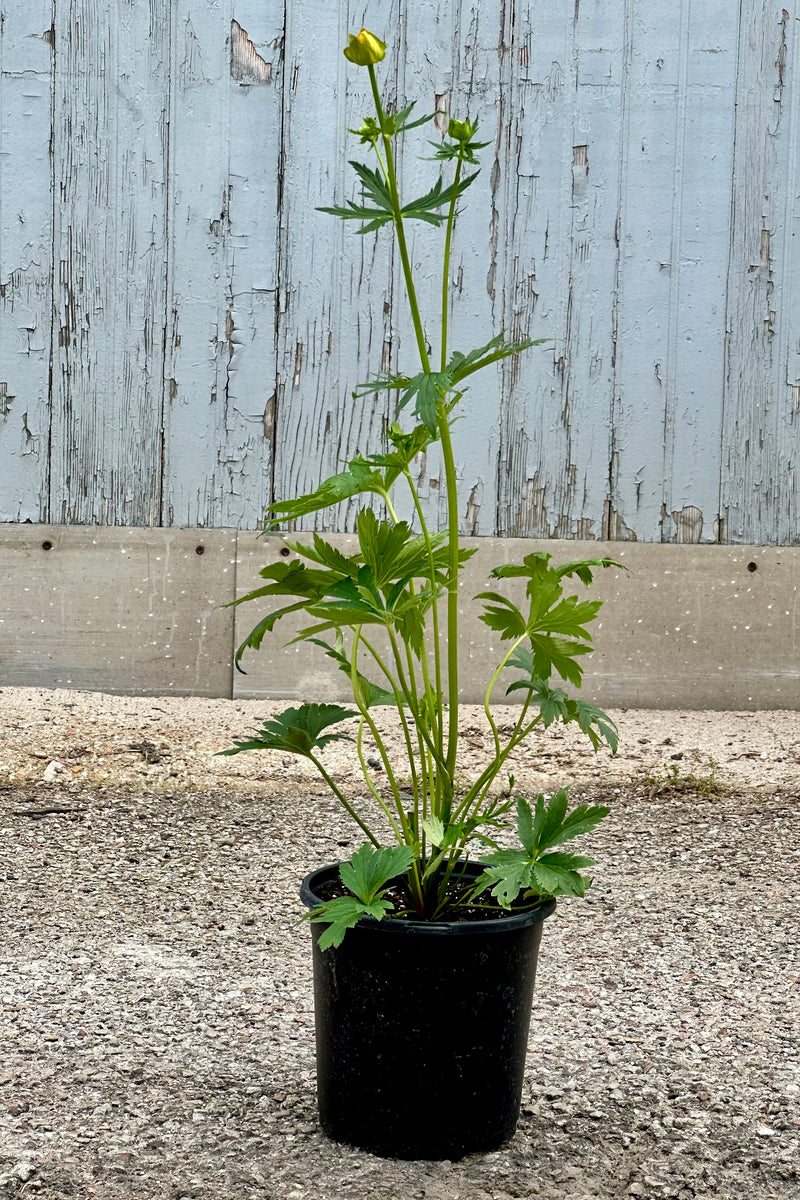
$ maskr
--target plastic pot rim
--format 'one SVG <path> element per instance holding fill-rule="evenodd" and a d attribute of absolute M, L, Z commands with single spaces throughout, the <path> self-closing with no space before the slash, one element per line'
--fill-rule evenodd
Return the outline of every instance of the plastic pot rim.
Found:
<path fill-rule="evenodd" d="M 508 932 L 542 922 L 551 916 L 556 908 L 556 898 L 544 898 L 530 909 L 504 917 L 459 921 L 427 921 L 412 919 L 393 919 L 388 916 L 381 921 L 366 916 L 356 927 L 361 932 L 397 936 L 430 936 L 434 937 L 471 936 Z M 318 868 L 307 875 L 300 884 L 300 899 L 310 911 L 324 901 L 314 892 L 314 885 L 322 881 L 321 877 L 333 874 L 337 877 L 341 863 L 337 862 Z M 483 864 L 467 863 L 473 867 L 483 869 Z"/>

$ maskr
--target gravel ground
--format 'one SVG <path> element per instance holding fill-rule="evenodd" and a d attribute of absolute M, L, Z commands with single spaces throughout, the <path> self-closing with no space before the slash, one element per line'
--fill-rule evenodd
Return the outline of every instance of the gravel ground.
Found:
<path fill-rule="evenodd" d="M 562 902 L 544 932 L 519 1132 L 501 1152 L 442 1164 L 385 1161 L 326 1141 L 316 1126 L 309 931 L 298 924 L 297 883 L 311 867 L 347 855 L 357 843 L 347 821 L 303 767 L 277 756 L 210 757 L 270 711 L 256 702 L 132 698 L 7 688 L 0 691 L 0 872 L 4 934 L 0 948 L 0 1196 L 235 1200 L 482 1200 L 640 1197 L 797 1199 L 800 1113 L 797 814 L 800 801 L 800 714 L 620 712 L 621 754 L 592 756 L 568 730 L 540 738 L 514 767 L 520 787 L 554 787 L 575 779 L 574 795 L 609 802 L 613 813 L 584 843 L 599 861 L 588 900 Z M 485 732 L 478 710 L 464 709 L 464 773 L 480 754 Z M 345 786 L 357 787 L 347 748 L 330 747 L 329 768 Z"/>

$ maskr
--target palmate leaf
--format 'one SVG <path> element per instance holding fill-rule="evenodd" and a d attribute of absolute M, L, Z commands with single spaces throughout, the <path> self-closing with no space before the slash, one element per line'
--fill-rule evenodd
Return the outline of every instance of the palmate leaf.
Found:
<path fill-rule="evenodd" d="M 397 404 L 397 413 L 413 401 L 413 411 L 415 415 L 428 431 L 435 432 L 438 428 L 438 406 L 446 397 L 451 388 L 452 382 L 448 372 L 428 372 L 418 374 L 410 379 Z"/>
<path fill-rule="evenodd" d="M 523 670 L 529 678 L 514 681 L 507 689 L 507 694 L 517 690 L 530 690 L 534 702 L 538 703 L 545 728 L 549 727 L 556 720 L 568 721 L 567 695 L 563 690 L 558 688 L 551 688 L 545 679 L 533 675 L 533 656 L 531 651 L 520 646 L 508 662 L 507 667 Z"/>
<path fill-rule="evenodd" d="M 489 365 L 508 357 L 517 355 L 531 347 L 542 344 L 549 339 L 524 339 L 518 342 L 509 343 L 505 341 L 505 335 L 502 331 L 488 343 L 465 354 L 454 350 L 447 365 L 447 370 L 453 382 L 457 383 Z"/>
<path fill-rule="evenodd" d="M 434 118 L 436 114 L 431 113 L 409 122 L 407 119 L 416 105 L 416 100 L 403 109 L 393 114 L 387 114 L 383 130 L 388 136 L 395 136 L 399 133 L 422 126 Z"/>
<path fill-rule="evenodd" d="M 592 583 L 594 567 L 608 568 L 613 566 L 625 569 L 624 565 L 608 558 L 574 561 L 558 567 L 549 567 L 552 556 L 546 552 L 538 551 L 525 556 L 522 564 L 504 564 L 495 568 L 491 572 L 492 576 L 498 578 L 527 577 L 533 582 L 528 586 L 529 594 L 544 582 L 547 577 L 557 581 L 575 575 L 587 586 Z"/>
<path fill-rule="evenodd" d="M 534 674 L 534 657 L 530 650 L 519 647 L 507 665 L 525 671 L 528 678 L 513 682 L 507 689 L 507 693 L 517 690 L 527 690 L 531 692 L 532 698 L 539 705 L 545 729 L 558 719 L 566 723 L 577 721 L 581 729 L 589 738 L 596 751 L 604 741 L 615 754 L 618 750 L 618 733 L 616 725 L 606 713 L 585 701 L 568 698 L 562 689 L 550 687 L 545 679 Z"/>
<path fill-rule="evenodd" d="M 277 501 L 267 505 L 266 512 L 278 514 L 266 521 L 265 528 L 272 528 L 287 521 L 292 521 L 360 494 L 374 493 L 385 497 L 388 487 L 383 475 L 367 460 L 357 455 L 348 465 L 348 469 L 328 478 L 313 492 L 288 501 Z"/>
<path fill-rule="evenodd" d="M 445 399 L 452 386 L 452 380 L 448 372 L 421 372 L 413 376 L 395 375 L 387 375 L 357 386 L 352 397 L 357 398 L 384 390 L 401 390 L 402 394 L 397 405 L 398 413 L 413 402 L 413 412 L 419 419 L 428 436 L 428 442 L 435 440 L 438 433 L 438 404 Z"/>
<path fill-rule="evenodd" d="M 407 871 L 414 857 L 413 847 L 406 845 L 376 848 L 366 843 L 351 857 L 350 862 L 341 864 L 339 873 L 342 883 L 354 895 L 365 904 L 370 903 L 375 899 L 380 889 L 393 879 Z"/>
<path fill-rule="evenodd" d="M 521 611 L 512 601 L 498 593 L 490 592 L 477 593 L 475 599 L 485 599 L 493 602 L 485 606 L 485 611 L 479 615 L 479 619 L 501 635 L 501 640 L 507 640 L 517 638 L 525 635 L 528 628 L 527 622 Z"/>
<path fill-rule="evenodd" d="M 365 566 L 371 571 L 375 588 L 385 589 L 391 585 L 400 590 L 413 579 L 419 577 L 428 577 L 430 569 L 429 544 L 424 537 L 414 535 L 406 522 L 393 523 L 379 520 L 372 510 L 366 509 L 359 514 L 357 522 L 357 533 Z M 434 552 L 434 566 L 442 558 L 435 552 L 444 545 L 446 533 L 438 533 L 429 538 Z M 445 566 L 446 558 L 440 565 Z"/>
<path fill-rule="evenodd" d="M 451 142 L 446 141 L 441 144 L 434 142 L 428 143 L 434 148 L 435 154 L 429 157 L 435 160 L 443 160 L 448 161 L 461 159 L 471 165 L 479 165 L 478 151 L 491 144 L 490 142 L 479 142 L 471 140 L 469 142 L 463 143 L 457 141 Z M 477 120 L 474 127 L 477 128 Z"/>
<path fill-rule="evenodd" d="M 376 848 L 366 844 L 352 856 L 350 863 L 343 863 L 340 868 L 340 879 L 352 895 L 338 898 L 314 907 L 305 917 L 314 923 L 325 923 L 328 927 L 319 938 L 319 946 L 322 951 L 340 945 L 347 931 L 367 916 L 381 921 L 395 906 L 386 898 L 384 890 L 387 884 L 408 870 L 414 857 L 413 848 L 406 845 Z"/>
<path fill-rule="evenodd" d="M 591 884 L 591 880 L 587 877 L 582 876 L 576 871 L 567 870 L 560 867 L 552 867 L 545 865 L 540 861 L 533 865 L 533 879 L 541 893 L 552 895 L 571 895 L 583 897 Z"/>
<path fill-rule="evenodd" d="M 370 394 L 374 394 L 386 390 L 401 390 L 407 387 L 411 381 L 410 377 L 388 373 L 371 380 L 358 384 L 352 394 L 354 400 Z"/>
<path fill-rule="evenodd" d="M 510 664 L 524 669 L 529 679 L 511 685 L 511 690 L 527 687 L 539 680 L 547 681 L 554 670 L 563 678 L 577 686 L 581 684 L 583 669 L 575 660 L 591 650 L 591 635 L 586 626 L 595 619 L 601 606 L 601 601 L 582 601 L 572 595 L 563 597 L 562 578 L 573 573 L 590 580 L 592 565 L 610 565 L 610 560 L 590 560 L 572 563 L 561 569 L 550 567 L 550 554 L 535 552 L 526 556 L 522 564 L 505 564 L 492 569 L 493 578 L 527 578 L 526 592 L 529 599 L 529 610 L 526 618 L 509 599 L 496 592 L 481 592 L 478 598 L 491 601 L 481 619 L 505 638 L 529 637 L 530 651 L 517 651 Z"/>
<path fill-rule="evenodd" d="M 549 635 L 532 634 L 530 638 L 534 677 L 548 679 L 554 669 L 564 679 L 580 688 L 582 682 L 583 669 L 574 661 L 576 657 L 590 653 L 592 648 L 585 644 Z"/>
<path fill-rule="evenodd" d="M 348 929 L 352 928 L 365 917 L 371 917 L 381 921 L 394 907 L 390 901 L 380 898 L 369 904 L 365 904 L 352 895 L 336 898 L 319 905 L 304 916 L 313 923 L 325 923 L 327 927 L 320 936 L 318 945 L 322 951 L 337 947 L 341 944 Z"/>
<path fill-rule="evenodd" d="M 441 225 L 445 220 L 447 215 L 436 210 L 449 205 L 454 196 L 459 198 L 473 182 L 477 177 L 478 171 L 462 178 L 457 185 L 454 183 L 443 189 L 443 181 L 440 176 L 429 192 L 415 200 L 403 205 L 402 213 L 405 218 L 418 219 L 434 225 Z"/>
<path fill-rule="evenodd" d="M 606 742 L 615 755 L 618 748 L 618 732 L 615 723 L 606 713 L 586 702 L 580 700 L 568 701 L 570 715 L 568 719 L 577 721 L 582 731 L 589 737 L 595 750 L 599 749 L 602 741 Z"/>
<path fill-rule="evenodd" d="M 359 232 L 363 234 L 373 231 L 394 220 L 394 212 L 389 188 L 380 171 L 351 159 L 350 164 L 358 175 L 362 185 L 362 204 L 348 200 L 345 206 L 320 206 L 318 210 L 347 220 L 352 219 L 364 222 Z M 459 198 L 477 176 L 477 172 L 445 188 L 441 176 L 427 193 L 403 205 L 401 211 L 403 218 L 421 220 L 434 225 L 441 225 L 445 220 L 447 215 L 437 210 L 449 205 L 454 196 Z M 369 128 L 362 136 L 368 135 L 367 140 L 371 140 L 373 130 Z"/>
<path fill-rule="evenodd" d="M 378 171 L 354 160 L 350 160 L 350 165 L 361 179 L 363 204 L 348 200 L 345 207 L 337 206 L 320 206 L 318 210 L 341 218 L 345 220 L 353 219 L 365 222 L 359 232 L 363 234 L 373 231 L 394 220 L 394 212 L 388 186 Z"/>
<path fill-rule="evenodd" d="M 481 892 L 489 888 L 501 907 L 508 909 L 521 893 L 531 886 L 534 865 L 529 855 L 523 850 L 501 850 L 489 856 L 482 857 L 480 861 L 489 865 L 476 882 L 476 889 L 479 884 Z"/>
<path fill-rule="evenodd" d="M 583 804 L 568 812 L 568 793 L 562 789 L 547 801 L 542 795 L 537 797 L 534 811 L 522 797 L 517 801 L 517 828 L 523 850 L 501 850 L 479 859 L 487 868 L 476 881 L 474 894 L 478 895 L 489 888 L 502 907 L 509 908 L 523 892 L 526 901 L 544 896 L 568 895 L 583 896 L 592 882 L 588 877 L 580 874 L 581 869 L 595 865 L 592 858 L 562 852 L 552 852 L 552 848 L 594 828 L 610 811 L 607 807 Z"/>
<path fill-rule="evenodd" d="M 294 542 L 284 539 L 287 546 L 300 556 L 326 567 L 336 578 L 332 578 L 330 582 L 335 582 L 342 578 L 357 578 L 362 563 L 359 554 L 346 556 L 338 548 L 327 542 L 319 535 L 314 532 L 312 543 Z"/>
<path fill-rule="evenodd" d="M 233 755 L 249 750 L 278 750 L 310 757 L 314 750 L 322 749 L 331 742 L 337 740 L 354 740 L 345 733 L 323 734 L 323 730 L 350 718 L 359 716 L 357 712 L 331 704 L 311 704 L 289 709 L 265 722 L 262 727 L 251 739 L 236 742 L 233 747 L 217 753 L 223 756 Z"/>
<path fill-rule="evenodd" d="M 240 663 L 246 649 L 258 650 L 266 633 L 271 632 L 278 621 L 288 614 L 304 609 L 309 601 L 320 600 L 341 576 L 336 572 L 314 570 L 295 560 L 289 563 L 279 560 L 260 570 L 259 574 L 270 582 L 233 601 L 229 606 L 234 606 L 256 599 L 287 595 L 303 597 L 294 603 L 275 610 L 263 617 L 236 650 L 235 666 L 241 673 L 245 673 Z"/>

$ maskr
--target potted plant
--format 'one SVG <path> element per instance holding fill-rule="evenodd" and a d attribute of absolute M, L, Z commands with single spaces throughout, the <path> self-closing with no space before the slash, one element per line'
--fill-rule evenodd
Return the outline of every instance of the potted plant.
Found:
<path fill-rule="evenodd" d="M 582 896 L 591 882 L 582 872 L 595 860 L 563 850 L 563 844 L 593 828 L 609 810 L 583 803 L 569 810 L 567 791 L 529 801 L 497 786 L 511 754 L 536 727 L 575 721 L 597 749 L 604 742 L 616 750 L 616 729 L 606 714 L 555 686 L 553 675 L 579 687 L 599 602 L 564 593 L 569 581 L 590 585 L 594 568 L 613 565 L 605 558 L 553 566 L 549 554 L 535 552 L 491 572 L 497 580 L 519 579 L 526 587 L 522 608 L 500 591 L 480 592 L 481 618 L 507 646 L 486 687 L 484 708 L 493 751 L 477 777 L 464 780 L 459 771 L 458 582 L 469 552 L 460 546 L 458 494 L 451 425 L 470 377 L 535 343 L 507 341 L 502 333 L 464 354 L 447 345 L 451 245 L 458 203 L 475 178 L 480 144 L 473 122 L 453 119 L 432 156 L 453 173 L 414 201 L 401 198 L 395 166 L 394 140 L 432 118 L 412 119 L 413 104 L 392 113 L 383 106 L 375 70 L 387 47 L 364 28 L 343 51 L 351 63 L 368 70 L 375 110 L 354 133 L 374 154 L 374 166 L 353 161 L 363 198 L 325 211 L 360 223 L 362 234 L 390 225 L 396 238 L 419 357 L 418 369 L 374 379 L 354 394 L 367 397 L 388 389 L 397 395 L 397 415 L 379 452 L 358 455 L 311 494 L 270 505 L 268 527 L 288 523 L 354 495 L 378 499 L 383 515 L 363 506 L 357 518 L 358 550 L 348 555 L 321 537 L 286 542 L 298 558 L 279 558 L 259 572 L 266 582 L 236 603 L 291 596 L 293 601 L 264 615 L 237 652 L 236 664 L 287 614 L 303 612 L 309 621 L 297 636 L 328 655 L 349 680 L 353 705 L 304 703 L 266 721 L 257 733 L 221 753 L 272 749 L 310 759 L 367 840 L 348 862 L 317 869 L 304 880 L 301 893 L 313 929 L 319 1102 L 322 1127 L 332 1137 L 387 1156 L 452 1159 L 496 1147 L 513 1134 L 518 1114 L 537 954 L 543 923 L 560 895 Z M 413 219 L 444 228 L 439 356 L 433 361 L 417 298 L 405 227 Z M 413 460 L 438 440 L 447 488 L 447 528 L 430 530 L 413 477 Z M 362 803 L 346 793 L 325 768 L 325 746 L 342 737 L 353 739 L 368 796 Z M 501 679 L 523 698 L 511 732 L 500 731 L 490 704 Z M 380 705 L 393 705 L 406 754 L 402 766 L 392 758 L 374 716 Z M 397 486 L 406 487 L 416 527 L 398 517 L 392 496 Z M 520 845 L 503 848 L 496 836 L 514 808 Z"/>

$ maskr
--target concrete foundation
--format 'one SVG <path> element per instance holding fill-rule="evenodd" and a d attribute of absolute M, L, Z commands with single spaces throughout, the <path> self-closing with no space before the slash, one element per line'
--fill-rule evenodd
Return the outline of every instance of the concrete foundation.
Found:
<path fill-rule="evenodd" d="M 244 675 L 232 670 L 233 650 L 267 610 L 259 601 L 231 609 L 222 606 L 261 584 L 257 571 L 285 548 L 279 538 L 219 530 L 3 525 L 0 536 L 0 686 L 72 687 L 123 694 L 171 694 L 295 700 L 323 700 L 347 697 L 347 680 L 316 646 L 286 645 L 300 623 L 281 622 L 258 653 L 247 652 Z M 486 684 L 504 648 L 497 637 L 477 618 L 481 607 L 468 599 L 486 588 L 519 594 L 518 581 L 489 581 L 489 570 L 499 563 L 517 561 L 533 550 L 548 550 L 557 562 L 609 556 L 624 566 L 599 571 L 591 594 L 605 602 L 595 627 L 595 653 L 585 657 L 584 698 L 608 707 L 723 709 L 792 709 L 800 706 L 800 634 L 798 630 L 799 548 L 476 539 L 464 540 L 478 549 L 463 573 L 461 697 L 464 703 L 482 703 Z M 345 552 L 352 552 L 354 539 L 343 534 L 328 538 Z M 493 700 L 504 701 L 508 678 L 499 682 Z"/>

